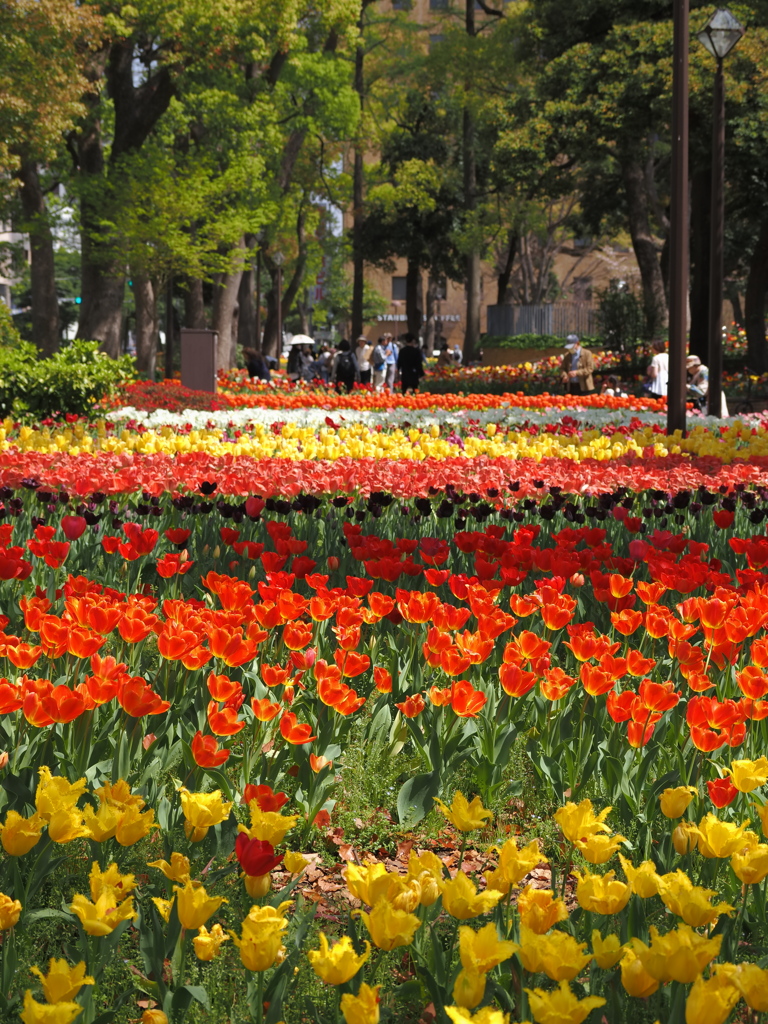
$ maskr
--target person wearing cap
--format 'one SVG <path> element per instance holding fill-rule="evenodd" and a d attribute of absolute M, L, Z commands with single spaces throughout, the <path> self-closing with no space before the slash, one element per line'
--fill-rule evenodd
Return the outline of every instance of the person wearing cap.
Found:
<path fill-rule="evenodd" d="M 398 347 L 391 334 L 384 334 L 385 370 L 385 385 L 391 392 L 394 388 L 397 365 Z"/>
<path fill-rule="evenodd" d="M 694 403 L 697 408 L 702 408 L 705 403 L 708 392 L 709 383 L 708 374 L 708 369 L 697 355 L 689 355 L 686 360 L 687 378 L 687 387 L 689 392 L 693 398 Z"/>
<path fill-rule="evenodd" d="M 594 393 L 594 384 L 593 375 L 596 365 L 595 360 L 591 352 L 582 348 L 578 335 L 572 334 L 567 337 L 565 346 L 566 354 L 561 365 L 561 379 L 566 386 L 567 393 L 581 395 Z"/>
<path fill-rule="evenodd" d="M 359 372 L 359 382 L 363 385 L 369 385 L 371 382 L 371 368 L 370 359 L 372 351 L 372 347 L 365 336 L 361 335 L 357 340 L 355 354 Z"/>

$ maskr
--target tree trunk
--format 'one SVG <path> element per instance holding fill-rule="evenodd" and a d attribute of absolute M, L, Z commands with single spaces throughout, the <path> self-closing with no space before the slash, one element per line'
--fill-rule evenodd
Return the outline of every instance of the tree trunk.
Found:
<path fill-rule="evenodd" d="M 364 265 L 362 237 L 364 216 L 364 157 L 365 141 L 358 136 L 354 150 L 352 215 L 353 219 L 352 236 L 353 281 L 351 314 L 353 339 L 362 335 L 364 324 Z M 361 0 L 358 22 L 359 40 L 355 53 L 354 88 L 358 98 L 362 127 L 362 116 L 364 105 L 364 61 L 365 53 L 362 36 L 364 27 L 365 8 L 372 0 Z"/>
<path fill-rule="evenodd" d="M 697 213 L 691 219 L 690 244 L 690 315 L 689 352 L 698 355 L 706 365 L 708 359 L 709 337 L 709 314 L 710 232 L 711 168 L 707 165 L 691 173 L 691 209 Z"/>
<path fill-rule="evenodd" d="M 50 356 L 59 346 L 59 310 L 55 279 L 55 268 L 53 238 L 44 193 L 41 186 L 37 165 L 30 161 L 23 161 L 17 175 L 21 184 L 20 198 L 24 216 L 23 229 L 28 233 L 30 242 L 30 257 L 32 320 L 32 330 L 33 340 L 42 356 Z"/>
<path fill-rule="evenodd" d="M 742 308 L 741 297 L 738 286 L 736 282 L 727 280 L 725 283 L 725 291 L 726 297 L 732 306 L 733 312 L 733 316 L 735 324 L 740 327 L 744 325 L 744 316 Z"/>
<path fill-rule="evenodd" d="M 238 295 L 238 329 L 237 344 L 243 348 L 253 348 L 257 346 L 257 342 L 255 330 L 254 275 L 253 268 L 249 267 L 243 271 Z"/>
<path fill-rule="evenodd" d="M 430 274 L 428 280 L 426 294 L 426 320 L 424 326 L 424 347 L 426 355 L 430 357 L 433 355 L 435 346 L 437 297 L 439 281 Z"/>
<path fill-rule="evenodd" d="M 622 173 L 627 201 L 628 220 L 633 247 L 640 272 L 643 292 L 643 305 L 648 331 L 656 335 L 666 325 L 668 314 L 664 286 L 656 244 L 651 230 L 649 201 L 646 189 L 644 171 L 639 159 L 627 158 L 622 165 Z"/>
<path fill-rule="evenodd" d="M 768 216 L 762 220 L 757 241 L 751 257 L 745 297 L 745 318 L 747 338 L 747 360 L 749 368 L 756 373 L 768 372 L 768 347 L 765 330 L 766 294 L 768 290 Z"/>
<path fill-rule="evenodd" d="M 512 271 L 518 248 L 519 242 L 519 236 L 515 230 L 510 230 L 509 235 L 507 249 L 507 253 L 504 266 L 497 280 L 497 304 L 502 305 L 506 303 Z"/>
<path fill-rule="evenodd" d="M 231 273 L 215 275 L 212 317 L 212 329 L 218 333 L 217 360 L 217 369 L 230 370 L 235 364 L 237 337 L 233 331 L 239 289 L 243 271 L 239 270 Z"/>
<path fill-rule="evenodd" d="M 157 303 L 156 291 L 152 281 L 149 277 L 133 275 L 133 287 L 135 306 L 136 351 L 136 370 L 151 380 L 155 380 L 158 334 Z"/>
<path fill-rule="evenodd" d="M 203 281 L 199 278 L 187 278 L 185 282 L 184 295 L 185 327 L 196 329 L 204 329 L 207 325 L 204 300 Z"/>
<path fill-rule="evenodd" d="M 421 332 L 423 321 L 422 280 L 421 270 L 418 261 L 409 258 L 407 263 L 406 284 L 406 316 L 408 332 L 418 338 Z"/>
<path fill-rule="evenodd" d="M 465 332 L 463 354 L 464 364 L 473 361 L 480 342 L 480 306 L 481 264 L 480 255 L 474 247 L 466 256 L 466 290 L 467 298 Z M 468 100 L 463 111 L 462 134 L 462 149 L 464 204 L 466 218 L 471 235 L 474 226 L 474 216 L 476 207 L 477 174 L 476 167 L 475 138 L 475 121 Z M 476 36 L 475 23 L 475 0 L 465 0 L 465 24 L 466 34 L 470 37 Z M 472 87 L 472 83 L 467 81 L 466 85 L 468 92 Z"/>

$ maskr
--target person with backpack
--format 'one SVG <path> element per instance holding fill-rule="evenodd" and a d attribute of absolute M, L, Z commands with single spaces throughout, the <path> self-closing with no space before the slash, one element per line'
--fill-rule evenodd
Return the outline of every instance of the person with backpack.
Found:
<path fill-rule="evenodd" d="M 373 387 L 375 392 L 381 392 L 384 386 L 386 374 L 386 336 L 381 336 L 374 348 L 371 358 L 371 363 L 373 374 Z"/>
<path fill-rule="evenodd" d="M 414 392 L 418 390 L 419 382 L 424 373 L 423 356 L 416 337 L 411 333 L 405 333 L 404 338 L 405 344 L 399 351 L 397 363 L 400 374 L 401 387 L 403 395 L 410 390 Z"/>
<path fill-rule="evenodd" d="M 343 390 L 347 392 L 351 391 L 355 383 L 360 381 L 360 375 L 357 361 L 348 340 L 342 339 L 339 344 L 337 353 L 334 359 L 331 377 L 332 382 L 339 393 Z"/>

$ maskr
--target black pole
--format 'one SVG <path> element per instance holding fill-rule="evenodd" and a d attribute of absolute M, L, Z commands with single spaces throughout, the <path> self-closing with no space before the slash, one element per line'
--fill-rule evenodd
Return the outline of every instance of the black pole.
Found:
<path fill-rule="evenodd" d="M 670 435 L 677 430 L 685 432 L 686 364 L 686 340 L 689 266 L 688 233 L 689 208 L 688 195 L 688 149 L 689 135 L 688 102 L 689 0 L 675 0 L 674 13 L 672 148 L 670 220 L 669 338 L 669 369 L 667 430 Z"/>
<path fill-rule="evenodd" d="M 261 338 L 261 250 L 258 248 L 256 259 L 256 275 L 255 298 L 256 307 L 255 312 L 255 346 L 260 352 L 262 343 Z"/>
<path fill-rule="evenodd" d="M 725 104 L 723 61 L 718 59 L 715 78 L 713 106 L 712 181 L 711 202 L 709 335 L 708 358 L 709 378 L 708 395 L 708 414 L 720 418 L 722 411 L 722 301 L 724 266 L 724 188 Z"/>

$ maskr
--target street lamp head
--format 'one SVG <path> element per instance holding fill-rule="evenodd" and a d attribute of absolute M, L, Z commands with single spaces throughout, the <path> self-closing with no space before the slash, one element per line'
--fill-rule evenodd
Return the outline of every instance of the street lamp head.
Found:
<path fill-rule="evenodd" d="M 697 34 L 697 38 L 708 51 L 713 56 L 719 61 L 723 60 L 735 46 L 746 31 L 736 18 L 726 9 L 718 8 L 711 17 L 702 31 Z"/>
<path fill-rule="evenodd" d="M 284 262 L 285 258 L 281 251 L 276 251 L 273 256 L 273 262 L 280 268 Z"/>

